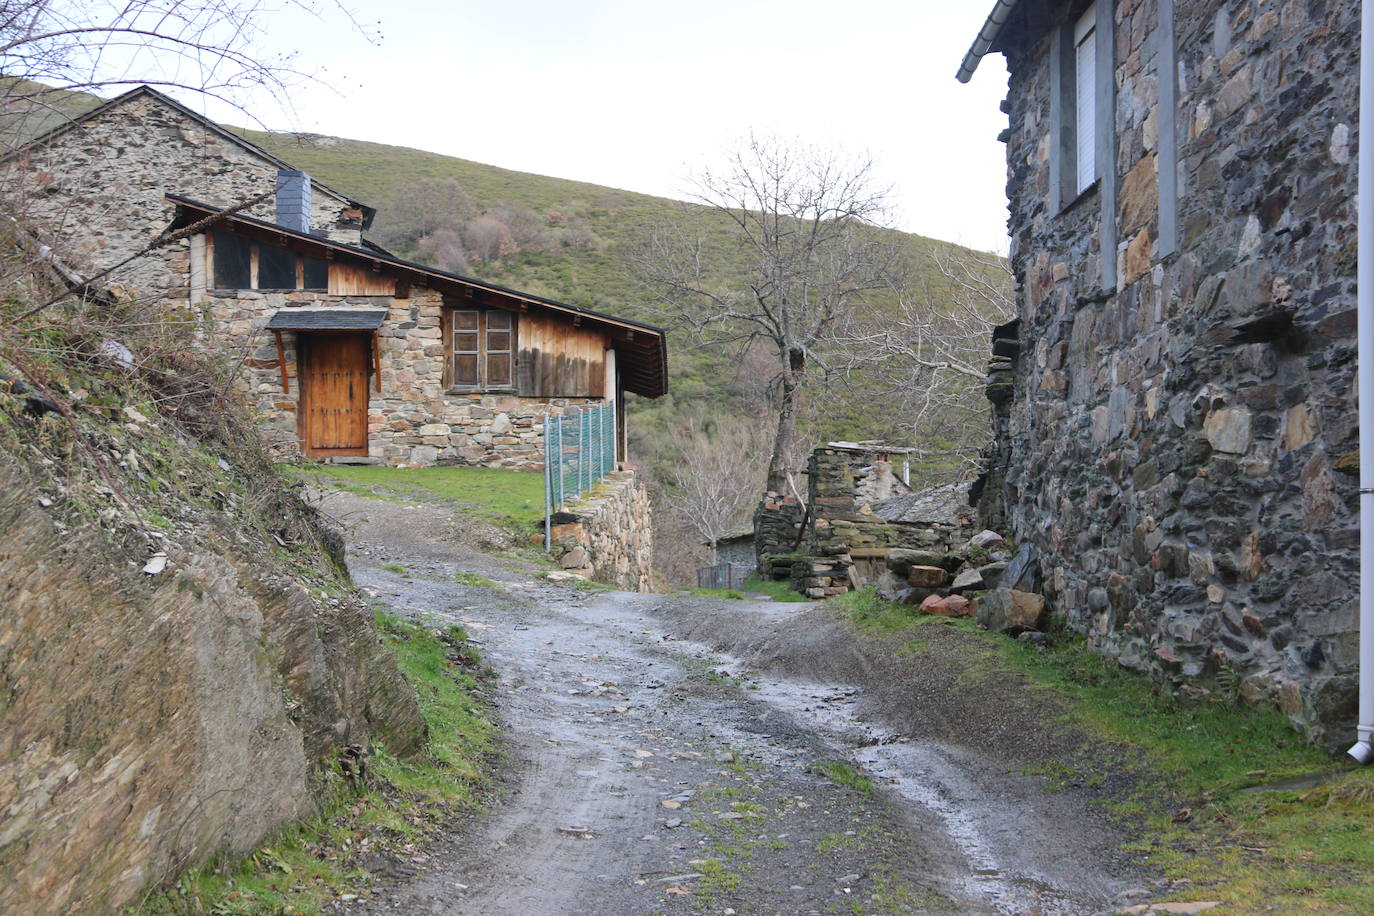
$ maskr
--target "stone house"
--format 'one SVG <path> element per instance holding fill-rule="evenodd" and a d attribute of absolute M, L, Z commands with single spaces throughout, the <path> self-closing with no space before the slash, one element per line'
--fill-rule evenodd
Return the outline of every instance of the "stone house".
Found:
<path fill-rule="evenodd" d="M 1317 739 L 1353 716 L 1357 661 L 1356 166 L 1351 150 L 1358 99 L 1359 4 L 1263 0 L 999 0 L 958 75 L 966 82 L 986 52 L 1005 53 L 1010 74 L 1005 110 L 1012 264 L 1018 284 L 1019 319 L 999 331 L 989 395 L 995 404 L 997 438 L 982 491 L 983 524 L 1003 526 L 1038 552 L 1047 597 L 1069 626 L 1123 663 L 1203 686 L 1224 672 L 1248 700 L 1276 703 Z"/>
<path fill-rule="evenodd" d="M 467 464 L 541 470 L 544 462 L 542 420 L 577 405 L 616 403 L 618 459 L 625 458 L 624 395 L 661 396 L 666 390 L 666 343 L 662 330 L 399 259 L 362 239 L 374 212 L 151 89 L 141 86 L 38 138 L 0 162 L 0 179 L 29 219 L 55 238 L 75 240 L 67 259 L 93 271 L 120 262 L 169 228 L 190 230 L 186 238 L 137 261 L 115 281 L 173 305 L 186 305 L 204 322 L 206 341 L 243 363 L 237 383 L 264 418 L 263 433 L 279 452 L 330 461 L 400 465 Z M 222 209 L 259 197 L 261 202 L 227 216 Z"/>
<path fill-rule="evenodd" d="M 69 262 L 90 269 L 107 268 L 140 250 L 168 226 L 176 207 L 165 198 L 168 191 L 220 206 L 234 205 L 273 189 L 279 171 L 292 169 L 288 163 L 150 87 L 141 86 L 114 98 L 33 139 L 0 159 L 0 186 L 10 213 L 49 239 L 64 239 L 64 255 Z M 309 232 L 358 246 L 376 210 L 311 179 Z M 153 294 L 177 286 L 162 258 L 142 258 L 113 280 Z M 275 201 L 269 197 L 244 212 L 270 221 L 276 217 Z"/>
<path fill-rule="evenodd" d="M 264 417 L 269 441 L 310 458 L 398 465 L 473 464 L 538 471 L 543 468 L 542 419 L 575 405 L 616 403 L 617 459 L 625 459 L 624 394 L 658 397 L 666 391 L 666 348 L 662 330 L 509 289 L 286 227 L 284 213 L 276 223 L 238 214 L 215 219 L 216 206 L 169 194 L 176 209 L 173 228 L 202 226 L 167 262 L 190 305 L 208 316 L 212 344 L 243 359 L 242 386 Z M 282 207 L 291 207 L 289 183 L 282 182 Z"/>

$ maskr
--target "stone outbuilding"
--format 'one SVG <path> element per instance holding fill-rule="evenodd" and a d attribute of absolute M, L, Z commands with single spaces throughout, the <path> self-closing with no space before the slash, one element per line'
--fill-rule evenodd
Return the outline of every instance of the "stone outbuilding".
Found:
<path fill-rule="evenodd" d="M 988 51 L 1004 52 L 1009 68 L 1007 151 L 1012 265 L 1018 285 L 1019 318 L 998 331 L 991 384 L 997 431 L 989 473 L 980 486 L 984 526 L 1003 528 L 1038 552 L 1046 596 L 1066 624 L 1122 663 L 1205 688 L 1221 674 L 1251 701 L 1275 703 L 1318 739 L 1353 717 L 1357 659 L 1356 162 L 1352 152 L 1359 84 L 1360 4 L 1224 2 L 1220 0 L 1000 0 L 958 73 L 966 81 Z"/>

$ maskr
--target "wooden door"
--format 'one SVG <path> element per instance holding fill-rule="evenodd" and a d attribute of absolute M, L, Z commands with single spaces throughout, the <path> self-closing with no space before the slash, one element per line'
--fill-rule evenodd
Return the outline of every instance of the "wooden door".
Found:
<path fill-rule="evenodd" d="M 299 342 L 300 420 L 303 450 L 307 455 L 325 457 L 332 455 L 367 455 L 370 337 L 367 333 L 300 334 Z"/>

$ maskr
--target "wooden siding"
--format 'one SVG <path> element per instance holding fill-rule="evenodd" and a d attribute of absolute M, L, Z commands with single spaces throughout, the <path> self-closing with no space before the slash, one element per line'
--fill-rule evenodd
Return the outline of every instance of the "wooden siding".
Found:
<path fill-rule="evenodd" d="M 395 296 L 397 292 L 395 277 L 389 273 L 376 273 L 365 266 L 334 261 L 329 264 L 328 292 L 332 295 L 355 296 Z"/>
<path fill-rule="evenodd" d="M 527 312 L 519 315 L 519 355 L 517 388 L 519 395 L 529 397 L 603 397 L 606 392 L 606 351 L 611 343 L 605 331 L 576 327 L 566 320 Z"/>

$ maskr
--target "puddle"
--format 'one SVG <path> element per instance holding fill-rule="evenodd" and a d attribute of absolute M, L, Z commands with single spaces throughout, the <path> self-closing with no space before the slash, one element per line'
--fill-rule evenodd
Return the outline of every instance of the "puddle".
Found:
<path fill-rule="evenodd" d="M 1038 780 L 1013 774 L 989 773 L 989 764 L 959 749 L 910 739 L 864 721 L 858 714 L 861 691 L 851 686 L 765 679 L 749 690 L 749 695 L 812 730 L 839 753 L 860 765 L 874 782 L 889 786 L 907 801 L 934 816 L 966 862 L 967 873 L 955 883 L 960 892 L 1009 916 L 1031 912 L 1098 913 L 1114 889 L 1098 876 L 1084 874 L 1077 867 L 1084 859 L 1072 842 L 1073 827 L 1047 810 L 1026 810 L 1021 793 L 1043 794 Z M 747 670 L 737 658 L 684 640 L 679 649 L 695 650 L 735 672 Z M 978 774 L 991 779 L 992 785 L 978 779 Z"/>

